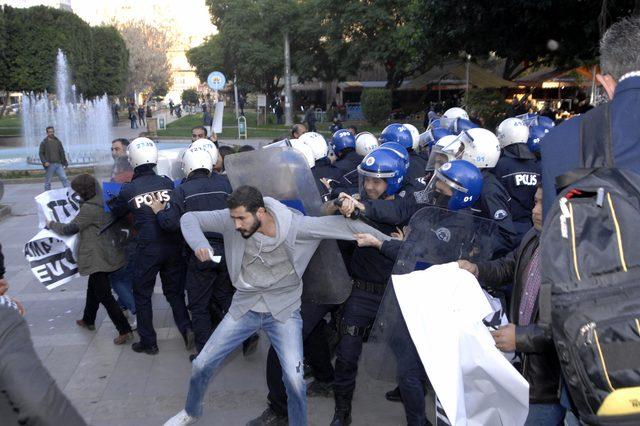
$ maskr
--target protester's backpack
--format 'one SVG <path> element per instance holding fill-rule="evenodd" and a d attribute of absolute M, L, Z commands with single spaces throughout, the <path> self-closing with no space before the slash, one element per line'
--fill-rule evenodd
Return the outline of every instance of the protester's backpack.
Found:
<path fill-rule="evenodd" d="M 612 150 L 610 115 L 610 106 L 606 105 L 583 115 L 580 137 L 581 167 L 560 177 L 555 181 L 560 192 L 547 215 L 541 238 L 542 282 L 540 293 L 541 323 L 550 323 L 556 350 L 561 364 L 564 380 L 580 420 L 586 424 L 603 425 L 640 425 L 640 176 L 615 168 Z"/>

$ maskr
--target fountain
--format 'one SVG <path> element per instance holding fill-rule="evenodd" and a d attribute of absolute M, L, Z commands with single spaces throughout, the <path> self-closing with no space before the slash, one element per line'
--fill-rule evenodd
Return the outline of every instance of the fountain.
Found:
<path fill-rule="evenodd" d="M 27 149 L 27 163 L 33 165 L 41 165 L 38 153 L 40 143 L 46 135 L 45 130 L 46 126 L 53 126 L 57 137 L 61 140 L 64 146 L 70 166 L 91 165 L 110 159 L 111 127 L 112 121 L 108 98 L 104 95 L 93 100 L 84 99 L 81 94 L 76 93 L 75 85 L 71 84 L 69 76 L 69 67 L 64 53 L 59 49 L 57 54 L 56 65 L 56 94 L 55 99 L 45 91 L 43 94 L 23 93 L 21 114 L 22 118 L 24 145 Z"/>

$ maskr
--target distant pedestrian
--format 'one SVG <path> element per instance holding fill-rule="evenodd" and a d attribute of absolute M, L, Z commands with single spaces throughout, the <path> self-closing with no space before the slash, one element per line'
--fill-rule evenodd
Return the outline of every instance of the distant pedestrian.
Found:
<path fill-rule="evenodd" d="M 138 118 L 138 123 L 140 126 L 145 125 L 146 127 L 145 116 L 145 109 L 144 105 L 140 105 L 138 108 L 137 112 Z"/>
<path fill-rule="evenodd" d="M 68 166 L 65 152 L 62 143 L 55 135 L 54 128 L 50 126 L 46 128 L 47 137 L 40 143 L 39 152 L 39 156 L 45 170 L 45 182 L 44 187 L 45 191 L 51 190 L 51 179 L 55 173 L 65 188 L 70 186 L 65 173 L 64 168 Z"/>
<path fill-rule="evenodd" d="M 244 111 L 245 99 L 243 95 L 241 94 L 239 94 L 239 101 L 240 115 L 244 116 Z"/>
<path fill-rule="evenodd" d="M 147 103 L 146 110 L 146 117 L 148 118 L 152 118 L 153 115 L 152 112 L 151 106 L 148 104 Z"/>
<path fill-rule="evenodd" d="M 281 103 L 281 101 L 278 101 L 275 106 L 274 111 L 276 116 L 276 120 L 277 124 L 283 124 L 283 109 Z"/>
<path fill-rule="evenodd" d="M 129 105 L 128 112 L 129 118 L 131 125 L 131 129 L 136 129 L 138 128 L 137 119 L 136 109 L 134 104 L 133 103 Z"/>
<path fill-rule="evenodd" d="M 169 101 L 169 105 L 170 115 L 172 116 L 174 112 L 174 104 L 172 100 Z"/>
<path fill-rule="evenodd" d="M 308 109 L 305 116 L 305 120 L 307 124 L 307 128 L 309 132 L 316 132 L 316 118 L 313 104 L 311 104 Z"/>
<path fill-rule="evenodd" d="M 206 128 L 207 134 L 211 134 L 212 126 L 213 122 L 213 118 L 211 114 L 209 109 L 205 106 L 203 106 L 203 126 Z"/>

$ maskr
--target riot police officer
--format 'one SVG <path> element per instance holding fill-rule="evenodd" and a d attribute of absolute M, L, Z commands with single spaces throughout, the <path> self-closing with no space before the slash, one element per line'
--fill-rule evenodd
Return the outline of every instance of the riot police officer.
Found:
<path fill-rule="evenodd" d="M 332 194 L 332 198 L 336 198 L 340 191 L 336 187 L 349 188 L 356 188 L 358 184 L 358 177 L 357 168 L 363 158 L 355 150 L 356 147 L 354 134 L 344 129 L 334 133 L 330 142 L 330 147 L 337 159 L 333 165 L 333 171 L 339 178 L 335 184 L 331 184 Z"/>
<path fill-rule="evenodd" d="M 343 314 L 339 329 L 342 336 L 336 352 L 334 388 L 335 411 L 331 426 L 347 425 L 351 423 L 351 403 L 355 386 L 359 358 L 362 350 L 363 340 L 369 331 L 374 319 L 391 273 L 394 262 L 374 248 L 368 247 L 357 247 L 353 253 L 350 268 L 353 280 L 353 291 L 343 306 Z M 391 149 L 378 149 L 366 155 L 357 170 L 360 177 L 361 197 L 369 199 L 392 199 L 401 190 L 406 172 L 405 164 Z M 353 214 L 353 200 L 344 197 L 345 202 L 340 211 L 347 216 Z M 395 231 L 395 225 L 372 223 L 381 232 L 388 234 Z"/>
<path fill-rule="evenodd" d="M 160 273 L 163 292 L 171 307 L 175 323 L 183 337 L 186 348 L 190 351 L 194 343 L 194 336 L 184 298 L 184 278 L 185 266 L 181 257 L 176 255 L 179 251 L 180 234 L 176 232 L 168 232 L 162 229 L 151 207 L 154 200 L 170 201 L 175 184 L 167 176 L 157 176 L 154 168 L 158 160 L 158 151 L 154 142 L 149 139 L 142 137 L 132 141 L 128 148 L 128 158 L 134 170 L 132 181 L 123 185 L 118 195 L 109 201 L 109 205 L 114 215 L 120 217 L 132 212 L 134 219 L 134 226 L 137 231 L 136 241 L 134 283 L 133 288 L 140 341 L 131 345 L 134 351 L 152 355 L 158 353 L 156 334 L 153 327 L 151 299 L 157 274 Z"/>
<path fill-rule="evenodd" d="M 408 183 L 411 187 L 422 189 L 424 186 L 421 179 L 424 175 L 424 171 L 426 166 L 426 160 L 417 153 L 416 150 L 419 144 L 419 136 L 416 128 L 415 136 L 412 134 L 411 129 L 408 125 L 394 123 L 387 126 L 380 135 L 379 139 L 381 144 L 391 142 L 395 142 L 403 146 L 407 151 L 409 156 L 408 169 L 406 179 Z"/>
<path fill-rule="evenodd" d="M 330 197 L 330 190 L 322 183 L 321 179 L 329 179 L 338 181 L 342 176 L 337 168 L 332 167 L 331 162 L 328 157 L 329 147 L 324 137 L 318 133 L 314 132 L 307 132 L 299 137 L 298 140 L 307 145 L 312 151 L 315 162 L 312 168 L 312 172 L 322 199 L 326 202 Z"/>
<path fill-rule="evenodd" d="M 511 211 L 515 228 L 518 235 L 517 241 L 519 242 L 526 232 L 532 227 L 531 212 L 534 206 L 534 198 L 537 185 L 540 179 L 540 168 L 535 156 L 529 149 L 527 145 L 529 137 L 529 129 L 522 120 L 513 117 L 505 120 L 498 126 L 497 135 L 502 151 L 501 157 L 492 171 L 505 188 L 511 197 Z"/>
<path fill-rule="evenodd" d="M 159 200 L 154 201 L 151 206 L 156 214 L 161 228 L 168 232 L 180 232 L 180 217 L 187 211 L 208 211 L 226 209 L 226 201 L 232 190 L 230 183 L 226 177 L 212 172 L 213 166 L 217 161 L 218 157 L 217 149 L 213 146 L 208 150 L 195 142 L 181 155 L 182 169 L 187 179 L 173 191 L 170 202 L 165 203 Z M 213 301 L 213 307 L 219 322 L 227 311 L 234 291 L 228 273 L 224 256 L 224 246 L 222 236 L 216 232 L 205 235 L 214 251 L 221 258 L 201 263 L 186 245 L 182 246 L 186 253 L 187 268 L 185 286 L 189 304 L 188 308 L 192 317 L 196 351 L 200 352 L 206 343 L 214 328 L 211 317 L 210 308 Z M 205 141 L 212 145 L 210 141 Z"/>

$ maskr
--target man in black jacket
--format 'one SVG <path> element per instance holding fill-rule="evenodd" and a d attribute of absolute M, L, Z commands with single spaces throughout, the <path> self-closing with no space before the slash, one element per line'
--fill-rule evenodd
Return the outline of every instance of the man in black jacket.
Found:
<path fill-rule="evenodd" d="M 522 359 L 520 371 L 530 385 L 530 409 L 525 425 L 561 425 L 564 418 L 564 408 L 559 404 L 560 392 L 560 367 L 549 330 L 538 324 L 539 316 L 538 296 L 541 280 L 539 241 L 542 224 L 542 189 L 538 188 L 535 194 L 535 205 L 532 211 L 533 228 L 525 234 L 518 248 L 501 258 L 487 262 L 476 264 L 466 261 L 458 261 L 460 267 L 474 274 L 480 281 L 492 286 L 499 286 L 514 282 L 513 293 L 509 316 L 511 323 L 492 332 L 497 348 L 504 352 L 516 351 Z"/>

